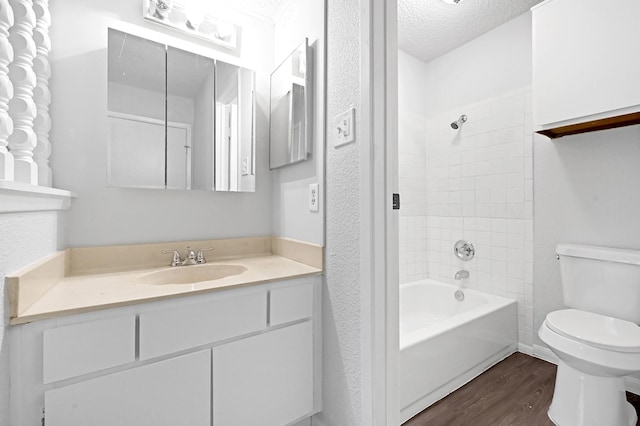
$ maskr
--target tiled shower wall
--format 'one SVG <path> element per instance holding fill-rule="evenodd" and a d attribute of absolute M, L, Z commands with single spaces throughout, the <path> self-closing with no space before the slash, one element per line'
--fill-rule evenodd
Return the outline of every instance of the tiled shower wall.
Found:
<path fill-rule="evenodd" d="M 400 257 L 401 283 L 426 277 L 516 299 L 518 303 L 519 342 L 531 346 L 533 333 L 532 269 L 533 249 L 533 211 L 531 89 L 527 87 L 428 118 L 422 140 L 426 147 L 424 151 L 417 145 L 417 120 L 407 130 L 402 116 L 399 154 L 400 186 L 404 200 L 400 222 Z M 453 255 L 453 244 L 460 239 L 471 241 L 476 249 L 476 258 L 465 263 Z M 464 113 L 468 118 L 459 130 L 452 129 L 450 124 Z M 470 278 L 456 282 L 453 275 L 460 269 L 469 270 Z M 426 170 L 421 174 L 417 165 L 422 160 Z"/>
<path fill-rule="evenodd" d="M 427 228 L 428 224 L 427 219 L 426 162 L 426 153 L 427 149 L 426 138 L 426 117 L 415 113 L 402 110 L 399 115 L 399 150 L 398 154 L 399 170 L 399 179 L 401 194 L 401 205 L 399 223 L 399 239 L 400 283 L 409 282 L 427 278 Z"/>

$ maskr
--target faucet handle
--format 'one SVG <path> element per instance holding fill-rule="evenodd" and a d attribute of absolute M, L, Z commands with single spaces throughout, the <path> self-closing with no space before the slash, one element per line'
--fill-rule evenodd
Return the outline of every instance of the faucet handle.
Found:
<path fill-rule="evenodd" d="M 206 263 L 206 259 L 204 255 L 205 250 L 206 251 L 211 251 L 215 249 L 211 248 L 213 247 L 207 249 L 203 249 L 201 248 L 198 252 L 197 256 L 196 261 L 198 264 L 202 264 Z"/>
<path fill-rule="evenodd" d="M 182 260 L 181 260 L 179 252 L 176 250 L 161 250 L 161 253 L 166 254 L 172 254 L 173 258 L 170 266 L 174 267 L 182 264 Z"/>

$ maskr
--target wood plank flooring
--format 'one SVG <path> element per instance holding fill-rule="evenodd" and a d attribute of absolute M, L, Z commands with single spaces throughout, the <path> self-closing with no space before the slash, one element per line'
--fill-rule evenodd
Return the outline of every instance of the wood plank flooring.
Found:
<path fill-rule="evenodd" d="M 459 389 L 404 423 L 404 426 L 495 426 L 554 426 L 547 416 L 547 412 L 553 394 L 556 370 L 555 365 L 527 355 L 517 352 L 502 361 Z M 640 397 L 628 393 L 627 398 L 635 407 L 640 413 Z"/>

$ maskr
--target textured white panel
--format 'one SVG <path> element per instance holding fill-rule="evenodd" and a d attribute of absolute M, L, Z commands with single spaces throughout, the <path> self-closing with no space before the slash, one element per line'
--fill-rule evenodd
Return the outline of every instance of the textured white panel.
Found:
<path fill-rule="evenodd" d="M 6 292 L 4 288 L 4 277 L 10 273 L 31 263 L 46 255 L 50 254 L 56 250 L 57 237 L 58 214 L 51 212 L 37 212 L 39 213 L 5 214 L 0 214 L 0 260 L 0 312 L 0 317 L 8 321 L 0 329 L 0 347 L 7 349 L 0 351 L 0 425 L 18 424 L 10 421 L 9 416 L 11 412 L 9 405 L 10 381 L 9 356 L 9 333 L 8 314 L 4 310 L 4 306 L 9 305 L 3 299 Z"/>
<path fill-rule="evenodd" d="M 356 109 L 356 143 L 337 148 L 327 148 L 326 171 L 326 287 L 323 291 L 323 364 L 324 378 L 323 411 L 313 418 L 321 425 L 341 425 L 362 424 L 362 374 L 360 244 L 360 143 L 364 143 L 360 129 L 361 118 L 360 61 L 360 6 L 358 2 L 335 0 L 328 3 L 327 53 L 327 107 L 326 117 L 333 117 L 352 106 Z M 327 134 L 334 130 L 328 126 Z"/>

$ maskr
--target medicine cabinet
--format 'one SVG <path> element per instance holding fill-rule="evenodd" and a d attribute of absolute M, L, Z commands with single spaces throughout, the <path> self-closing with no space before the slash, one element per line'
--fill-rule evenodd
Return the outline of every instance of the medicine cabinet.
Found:
<path fill-rule="evenodd" d="M 113 187 L 255 192 L 255 75 L 254 71 L 110 28 L 108 32 L 108 158 L 107 184 Z"/>

